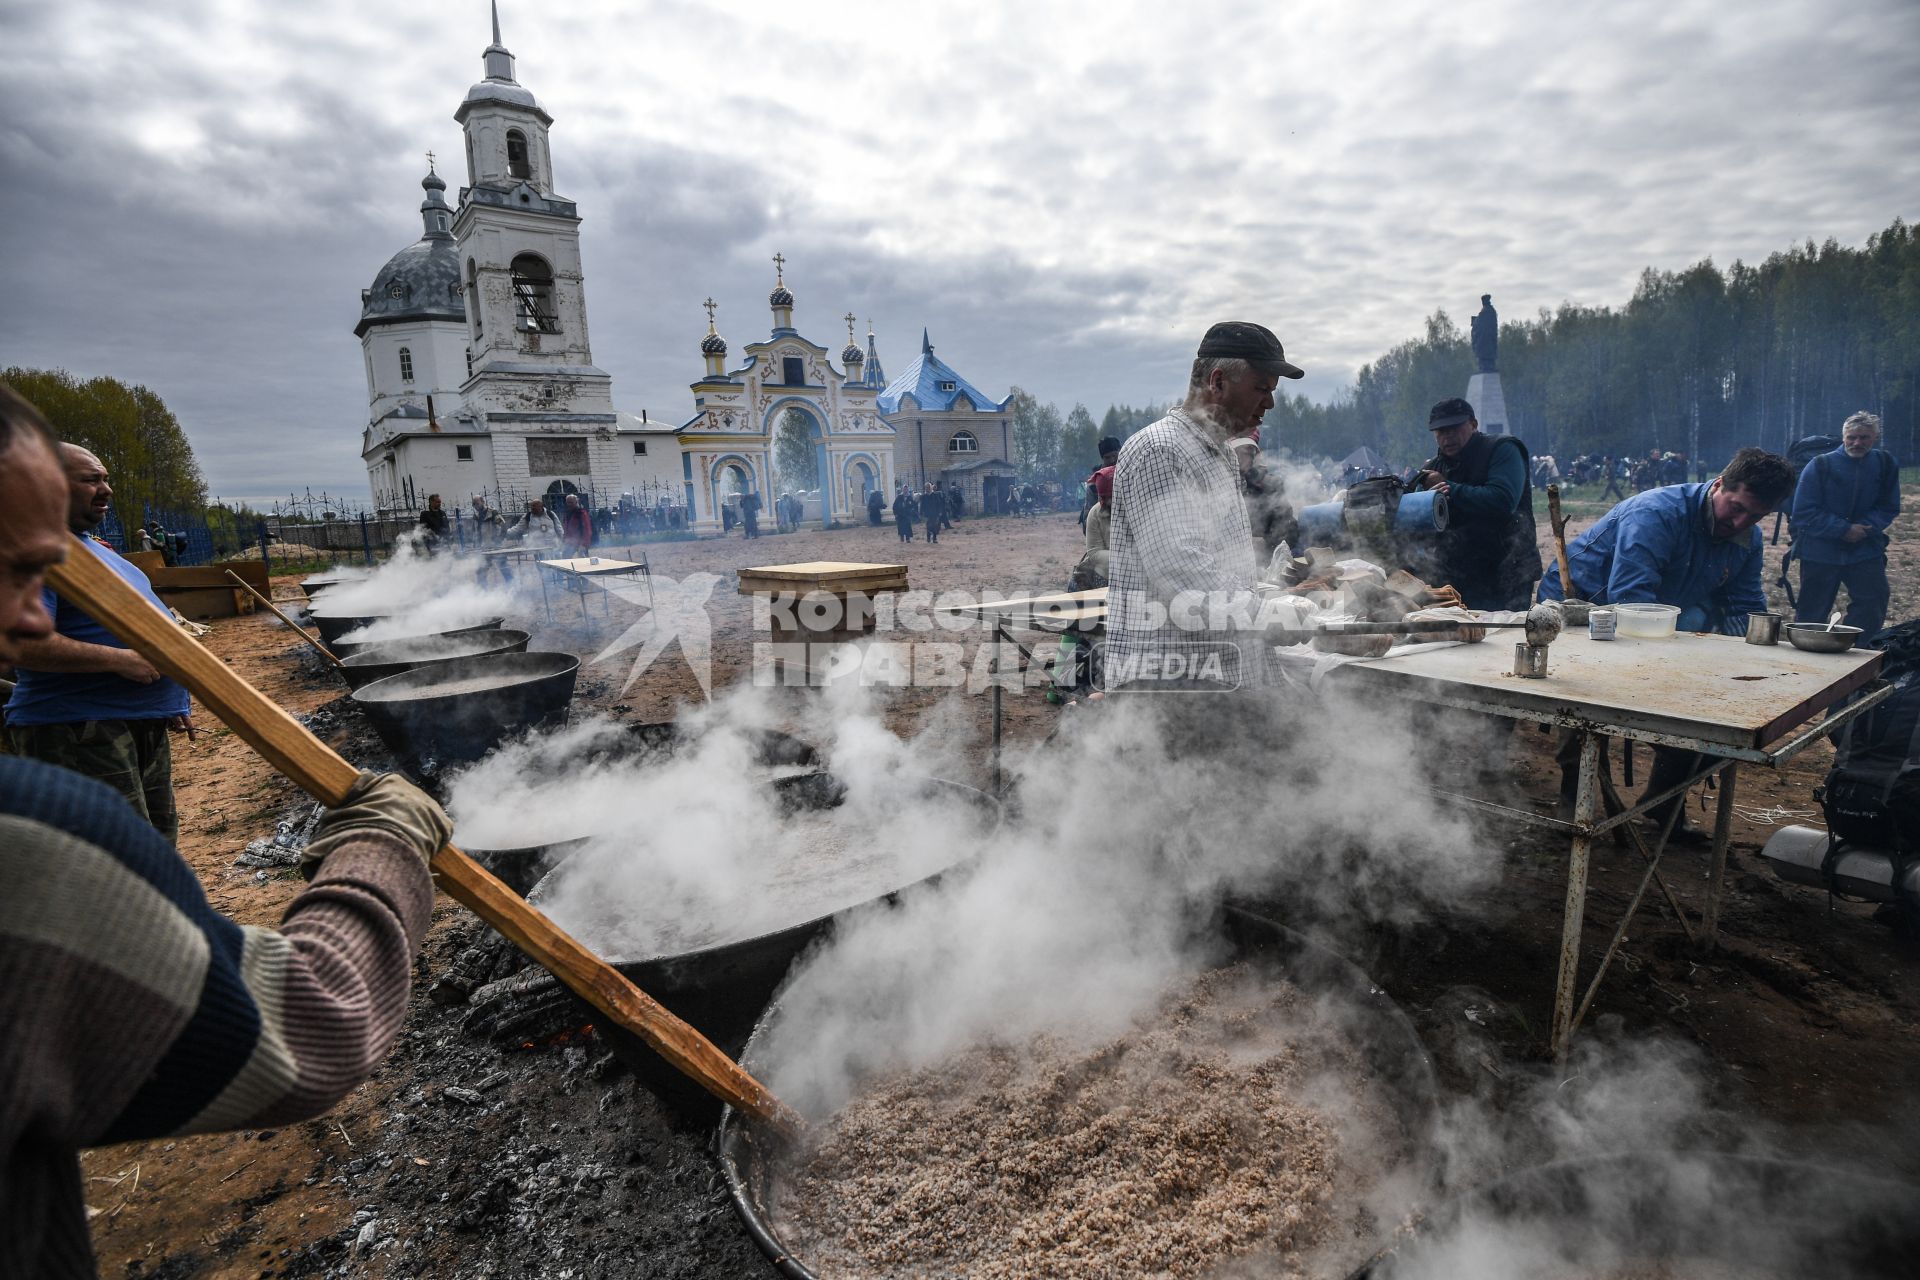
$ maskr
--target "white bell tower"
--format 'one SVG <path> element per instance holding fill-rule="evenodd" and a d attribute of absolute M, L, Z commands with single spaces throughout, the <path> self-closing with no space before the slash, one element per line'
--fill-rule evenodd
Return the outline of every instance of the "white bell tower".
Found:
<path fill-rule="evenodd" d="M 501 41 L 496 0 L 493 9 L 493 40 L 484 52 L 485 78 L 472 86 L 453 117 L 464 129 L 469 185 L 461 191 L 452 229 L 459 250 L 471 365 L 461 398 L 495 436 L 494 461 L 502 486 L 540 489 L 555 480 L 582 487 L 607 483 L 602 474 L 618 470 L 610 377 L 593 364 L 589 339 L 576 206 L 554 192 L 549 134 L 553 119 L 515 78 L 514 58 Z M 527 439 L 553 438 L 530 448 Z"/>

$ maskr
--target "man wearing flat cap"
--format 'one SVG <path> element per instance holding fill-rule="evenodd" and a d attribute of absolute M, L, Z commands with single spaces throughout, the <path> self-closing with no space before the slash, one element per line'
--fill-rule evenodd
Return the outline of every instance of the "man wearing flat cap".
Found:
<path fill-rule="evenodd" d="M 1535 586 L 1543 572 L 1531 500 L 1530 457 L 1524 443 L 1512 436 L 1491 437 L 1480 432 L 1471 403 L 1455 397 L 1433 405 L 1428 424 L 1438 451 L 1420 473 L 1415 487 L 1445 493 L 1449 509 L 1449 526 L 1439 537 L 1438 560 L 1440 583 L 1454 586 L 1468 608 L 1484 610 L 1525 610 L 1532 602 Z"/>
<path fill-rule="evenodd" d="M 1238 466 L 1225 444 L 1256 429 L 1271 406 L 1279 378 L 1302 378 L 1303 371 L 1286 360 L 1281 343 L 1267 327 L 1231 320 L 1210 327 L 1197 350 L 1185 403 L 1129 439 L 1119 453 L 1113 484 L 1109 600 L 1105 668 L 1110 687 L 1176 687 L 1197 668 L 1207 670 L 1214 687 L 1263 683 L 1263 647 L 1251 629 L 1234 627 L 1231 618 L 1249 611 L 1256 574 L 1251 529 Z"/>

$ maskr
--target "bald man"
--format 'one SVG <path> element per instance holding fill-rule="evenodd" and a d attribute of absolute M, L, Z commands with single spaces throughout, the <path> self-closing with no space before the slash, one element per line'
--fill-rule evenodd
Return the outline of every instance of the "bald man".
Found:
<path fill-rule="evenodd" d="M 170 731 L 191 731 L 189 694 L 179 684 L 164 676 L 82 610 L 43 587 L 40 604 L 53 620 L 52 633 L 16 641 L 16 686 L 6 706 L 7 727 L 16 752 L 98 779 L 117 791 L 171 843 L 177 840 L 178 824 L 172 788 Z M 111 510 L 112 490 L 104 463 L 90 451 L 70 443 L 58 446 L 68 494 L 67 527 L 94 554 L 163 613 L 167 612 L 143 573 L 93 534 Z"/>

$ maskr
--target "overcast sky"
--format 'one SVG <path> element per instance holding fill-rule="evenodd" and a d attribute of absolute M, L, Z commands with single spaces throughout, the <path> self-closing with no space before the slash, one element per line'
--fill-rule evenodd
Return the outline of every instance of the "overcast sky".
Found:
<path fill-rule="evenodd" d="M 847 311 L 875 320 L 884 364 L 904 369 L 926 325 L 940 354 L 991 394 L 1017 384 L 1060 404 L 1142 403 L 1176 394 L 1198 333 L 1218 317 L 1268 322 L 1321 399 L 1441 307 L 1463 323 L 1486 291 L 1510 319 L 1562 302 L 1623 303 L 1641 267 L 1756 259 L 1808 237 L 1856 243 L 1920 203 L 1920 3 L 1613 0 L 1601 6 L 1530 3 L 966 3 L 787 5 L 502 0 L 503 35 L 525 84 L 552 115 L 556 188 L 579 203 L 593 350 L 621 409 L 679 421 L 689 414 L 708 293 L 734 351 L 767 333 L 773 252 L 784 252 L 800 331 L 837 351 Z M 359 295 L 389 256 L 418 237 L 423 154 L 463 155 L 452 112 L 481 71 L 489 29 L 485 2 L 0 0 L 0 219 L 7 305 L 0 309 L 0 361 L 147 383 L 180 415 L 215 492 L 254 499 L 309 486 L 365 497 Z"/>

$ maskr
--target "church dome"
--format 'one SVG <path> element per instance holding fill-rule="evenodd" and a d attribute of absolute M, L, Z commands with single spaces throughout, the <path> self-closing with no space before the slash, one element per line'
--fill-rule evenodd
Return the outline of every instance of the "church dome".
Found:
<path fill-rule="evenodd" d="M 769 295 L 769 305 L 773 307 L 792 307 L 794 303 L 794 295 L 782 284 L 777 284 L 774 290 Z"/>
<path fill-rule="evenodd" d="M 855 366 L 863 363 L 865 357 L 860 347 L 850 341 L 841 354 L 842 364 L 849 366 Z"/>
<path fill-rule="evenodd" d="M 457 244 L 450 236 L 426 236 L 394 255 L 376 276 L 371 288 L 363 295 L 363 313 L 355 332 L 358 337 L 373 325 L 416 320 L 466 321 L 464 304 L 458 291 L 461 273 Z"/>
<path fill-rule="evenodd" d="M 711 332 L 702 340 L 701 347 L 702 355 L 726 355 L 728 350 L 725 340 L 716 332 Z"/>
<path fill-rule="evenodd" d="M 544 113 L 532 92 L 515 82 L 487 79 L 475 83 L 469 90 L 463 103 L 468 106 L 489 102 L 500 102 Z"/>

